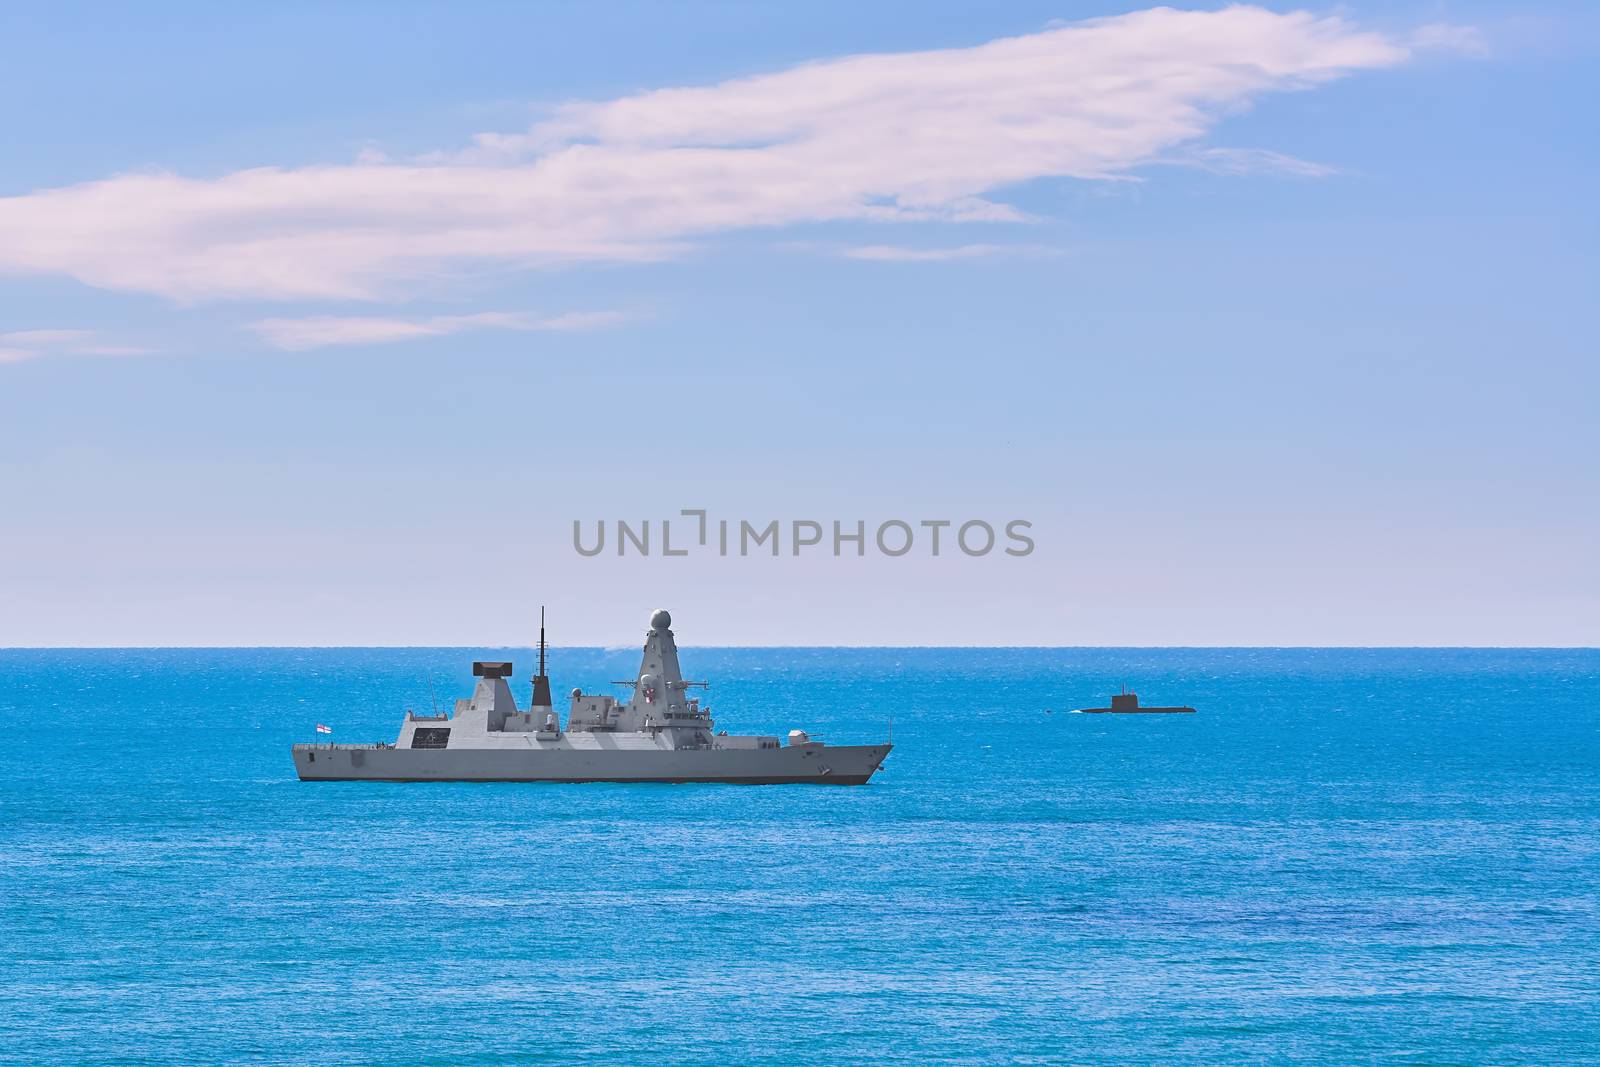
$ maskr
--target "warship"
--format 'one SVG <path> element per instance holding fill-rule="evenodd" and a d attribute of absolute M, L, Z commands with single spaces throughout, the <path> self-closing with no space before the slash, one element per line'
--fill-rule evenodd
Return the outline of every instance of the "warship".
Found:
<path fill-rule="evenodd" d="M 786 737 L 730 734 L 715 730 L 710 707 L 688 693 L 709 683 L 683 680 L 669 611 L 653 612 L 636 678 L 612 683 L 633 688 L 626 702 L 573 689 L 565 729 L 552 707 L 542 612 L 537 675 L 533 676 L 529 707 L 519 710 L 509 685 L 513 663 L 475 661 L 472 674 L 478 679 L 472 698 L 457 700 L 453 715 L 407 713 L 393 744 L 294 744 L 291 752 L 300 780 L 629 782 L 856 785 L 866 783 L 891 751 L 892 744 L 835 746 L 794 728 Z"/>
<path fill-rule="evenodd" d="M 1136 693 L 1130 691 L 1123 685 L 1121 693 L 1112 695 L 1110 707 L 1087 708 L 1077 709 L 1078 713 L 1091 713 L 1096 714 L 1109 713 L 1154 714 L 1195 713 L 1196 709 L 1188 706 L 1140 706 Z"/>

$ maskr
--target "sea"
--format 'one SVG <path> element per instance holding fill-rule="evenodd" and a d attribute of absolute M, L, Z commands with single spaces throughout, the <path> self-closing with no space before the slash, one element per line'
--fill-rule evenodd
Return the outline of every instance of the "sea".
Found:
<path fill-rule="evenodd" d="M 26 1064 L 1014 1063 L 1019 1064 L 1600 1064 L 1600 651 L 1475 649 L 689 648 L 685 674 L 704 679 L 717 728 L 778 735 L 800 726 L 831 743 L 894 741 L 886 768 L 864 787 L 791 786 L 298 783 L 288 749 L 326 723 L 335 742 L 392 740 L 405 710 L 430 711 L 470 692 L 473 658 L 514 660 L 518 698 L 526 697 L 528 649 L 223 649 L 0 650 L 0 1062 Z M 638 651 L 556 648 L 551 671 L 558 694 L 634 676 Z M 1084 716 L 1126 683 L 1148 704 L 1193 704 L 1194 716 Z"/>

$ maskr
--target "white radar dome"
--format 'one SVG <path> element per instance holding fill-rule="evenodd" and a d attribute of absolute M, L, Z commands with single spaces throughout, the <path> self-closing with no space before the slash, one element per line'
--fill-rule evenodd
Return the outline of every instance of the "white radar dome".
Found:
<path fill-rule="evenodd" d="M 657 609 L 652 615 L 650 621 L 651 628 L 654 630 L 664 630 L 670 627 L 672 621 L 670 613 L 664 609 Z"/>

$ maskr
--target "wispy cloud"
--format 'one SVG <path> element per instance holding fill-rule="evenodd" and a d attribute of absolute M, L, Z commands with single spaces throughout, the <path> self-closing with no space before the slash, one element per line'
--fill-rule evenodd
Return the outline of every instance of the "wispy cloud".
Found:
<path fill-rule="evenodd" d="M 1420 50 L 1437 50 L 1472 56 L 1488 55 L 1489 50 L 1481 32 L 1475 27 L 1455 25 L 1444 23 L 1431 23 L 1419 27 L 1410 34 L 1410 46 Z"/>
<path fill-rule="evenodd" d="M 896 262 L 932 262 L 1013 257 L 1044 257 L 1062 255 L 1064 250 L 1042 245 L 986 244 L 973 243 L 956 246 L 934 247 L 918 247 L 882 244 L 846 247 L 838 253 L 844 257 L 859 260 Z"/>
<path fill-rule="evenodd" d="M 520 313 L 488 312 L 465 315 L 420 318 L 319 316 L 296 318 L 272 318 L 251 323 L 249 328 L 275 346 L 285 350 L 303 350 L 327 346 L 376 344 L 450 335 L 470 330 L 485 329 L 573 332 L 607 328 L 624 322 L 628 316 L 621 311 L 591 311 L 539 316 Z"/>
<path fill-rule="evenodd" d="M 1262 149 L 1208 147 L 1175 153 L 1163 161 L 1197 168 L 1224 175 L 1277 174 L 1301 177 L 1321 177 L 1337 173 L 1337 168 L 1325 164 L 1304 160 L 1278 152 Z"/>
<path fill-rule="evenodd" d="M 42 357 L 62 355 L 127 356 L 149 354 L 146 348 L 102 343 L 93 331 L 70 329 L 35 329 L 0 333 L 0 364 L 21 362 Z"/>
<path fill-rule="evenodd" d="M 524 267 L 660 259 L 699 237 L 733 229 L 843 220 L 1018 220 L 1019 213 L 999 198 L 1007 186 L 1040 178 L 1117 179 L 1205 136 L 1221 119 L 1265 93 L 1306 89 L 1359 70 L 1393 66 L 1424 45 L 1461 46 L 1463 36 L 1436 26 L 1408 39 L 1359 29 L 1342 19 L 1240 6 L 1198 12 L 1157 9 L 1074 23 L 968 48 L 846 57 L 704 87 L 660 89 L 609 101 L 565 104 L 527 131 L 479 135 L 470 149 L 394 163 L 373 149 L 351 164 L 249 169 L 207 179 L 144 172 L 0 199 L 0 271 L 66 274 L 94 286 L 145 291 L 177 298 L 370 298 L 468 264 Z"/>
<path fill-rule="evenodd" d="M 88 341 L 93 336 L 89 331 L 68 329 L 36 329 L 0 334 L 0 343 L 29 347 L 53 347 L 70 346 Z"/>

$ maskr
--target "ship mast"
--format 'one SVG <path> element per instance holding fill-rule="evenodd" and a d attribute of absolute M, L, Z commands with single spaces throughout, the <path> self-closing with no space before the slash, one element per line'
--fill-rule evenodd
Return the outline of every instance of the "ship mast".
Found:
<path fill-rule="evenodd" d="M 552 706 L 550 685 L 546 672 L 545 608 L 541 604 L 541 619 L 538 651 L 539 655 L 538 671 L 532 682 L 531 708 L 548 709 Z"/>

